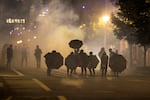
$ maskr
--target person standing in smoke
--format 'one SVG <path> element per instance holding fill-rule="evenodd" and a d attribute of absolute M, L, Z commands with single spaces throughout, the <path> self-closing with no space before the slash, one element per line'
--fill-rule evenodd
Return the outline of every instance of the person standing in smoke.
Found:
<path fill-rule="evenodd" d="M 0 63 L 3 67 L 6 63 L 7 65 L 7 60 L 6 62 L 7 58 L 7 49 L 9 46 L 9 44 L 4 44 L 2 48 L 1 55 Z"/>
<path fill-rule="evenodd" d="M 57 69 L 63 65 L 63 56 L 58 52 L 55 51 L 57 50 L 52 50 L 52 52 L 48 52 L 48 53 L 44 55 L 46 66 L 47 64 L 47 75 L 50 76 L 51 74 L 52 69 Z"/>
<path fill-rule="evenodd" d="M 73 71 L 75 70 L 78 65 L 78 59 L 77 61 L 78 57 L 75 53 L 71 52 L 65 59 L 65 64 L 67 68 L 67 76 L 72 76 Z"/>
<path fill-rule="evenodd" d="M 101 66 L 100 71 L 101 69 L 102 78 L 104 75 L 105 77 L 107 73 L 108 59 L 108 55 L 106 53 L 104 48 L 101 48 L 101 51 L 99 52 L 99 56 L 101 60 Z"/>
<path fill-rule="evenodd" d="M 90 76 L 95 76 L 95 69 L 97 65 L 99 62 L 98 57 L 97 59 L 96 55 L 93 55 L 93 52 L 89 52 L 89 57 L 88 55 L 89 60 L 88 63 L 88 67 L 90 74 Z"/>
<path fill-rule="evenodd" d="M 39 45 L 37 45 L 34 53 L 36 60 L 37 68 L 40 68 L 41 64 L 41 57 L 42 51 L 39 47 Z"/>
<path fill-rule="evenodd" d="M 81 73 L 82 77 L 84 74 L 86 77 L 87 72 L 86 68 L 88 65 L 88 55 L 83 51 L 85 50 L 81 50 L 79 54 L 79 65 L 81 68 Z"/>
<path fill-rule="evenodd" d="M 7 49 L 7 67 L 10 68 L 11 66 L 11 64 L 13 56 L 13 51 L 12 44 L 10 44 L 10 45 Z"/>
<path fill-rule="evenodd" d="M 24 62 L 26 67 L 27 65 L 28 56 L 27 58 L 28 55 L 27 49 L 26 45 L 23 45 L 21 52 L 21 66 L 23 67 Z"/>

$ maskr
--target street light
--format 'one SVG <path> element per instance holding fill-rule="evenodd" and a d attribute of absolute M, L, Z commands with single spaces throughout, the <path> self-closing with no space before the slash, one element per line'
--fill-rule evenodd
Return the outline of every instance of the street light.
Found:
<path fill-rule="evenodd" d="M 107 15 L 106 15 L 102 17 L 102 21 L 104 22 L 104 26 L 105 30 L 104 35 L 104 46 L 106 49 L 107 42 L 106 44 L 107 40 L 107 36 L 106 27 L 107 29 L 106 25 L 107 23 L 110 19 L 111 18 Z"/>
<path fill-rule="evenodd" d="M 110 17 L 108 16 L 103 16 L 102 18 L 103 22 L 107 23 L 110 19 Z"/>

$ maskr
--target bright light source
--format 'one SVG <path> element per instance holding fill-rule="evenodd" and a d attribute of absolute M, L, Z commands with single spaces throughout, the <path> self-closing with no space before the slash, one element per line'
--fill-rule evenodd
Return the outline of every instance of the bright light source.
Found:
<path fill-rule="evenodd" d="M 108 16 L 103 16 L 102 19 L 105 23 L 109 21 L 110 19 L 110 17 Z"/>
<path fill-rule="evenodd" d="M 32 38 L 37 39 L 37 37 L 35 36 Z"/>
<path fill-rule="evenodd" d="M 16 44 L 19 44 L 24 43 L 22 42 L 24 41 L 20 40 L 16 42 L 18 43 Z"/>
<path fill-rule="evenodd" d="M 82 8 L 85 9 L 85 5 L 83 5 Z"/>
<path fill-rule="evenodd" d="M 24 30 L 25 30 L 25 27 L 21 28 Z"/>
<path fill-rule="evenodd" d="M 81 24 L 79 28 L 82 29 L 86 27 L 86 24 L 82 24 L 82 26 Z"/>
<path fill-rule="evenodd" d="M 10 32 L 10 35 L 12 35 L 12 32 Z"/>

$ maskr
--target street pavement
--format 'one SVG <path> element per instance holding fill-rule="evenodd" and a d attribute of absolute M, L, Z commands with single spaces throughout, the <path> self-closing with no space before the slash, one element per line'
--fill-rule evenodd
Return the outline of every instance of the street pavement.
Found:
<path fill-rule="evenodd" d="M 121 73 L 119 77 L 113 77 L 112 73 L 110 72 L 109 72 L 107 77 L 101 77 L 99 70 L 96 70 L 96 75 L 95 77 L 87 76 L 81 76 L 80 73 L 80 69 L 77 70 L 77 74 L 75 74 L 71 77 L 67 77 L 65 68 L 62 68 L 58 70 L 53 70 L 51 76 L 47 76 L 45 68 L 38 69 L 31 67 L 33 68 L 14 68 L 8 69 L 4 67 L 0 67 L 0 100 L 85 100 L 137 100 L 149 100 L 150 98 L 150 75 L 148 70 L 144 71 L 144 70 L 141 71 L 133 69 L 131 70 L 127 69 L 125 72 Z"/>

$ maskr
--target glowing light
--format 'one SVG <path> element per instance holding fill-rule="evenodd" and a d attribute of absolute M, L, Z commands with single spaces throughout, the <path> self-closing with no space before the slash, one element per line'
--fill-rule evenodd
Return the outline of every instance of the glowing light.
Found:
<path fill-rule="evenodd" d="M 10 35 L 12 35 L 12 32 L 10 32 Z"/>
<path fill-rule="evenodd" d="M 83 5 L 82 8 L 85 9 L 85 5 Z"/>
<path fill-rule="evenodd" d="M 24 30 L 25 30 L 25 27 L 21 28 Z"/>
<path fill-rule="evenodd" d="M 147 0 L 144 2 L 149 3 L 150 3 L 150 0 Z"/>
<path fill-rule="evenodd" d="M 34 28 L 37 28 L 37 26 L 34 26 Z"/>
<path fill-rule="evenodd" d="M 19 44 L 24 43 L 22 42 L 24 41 L 20 40 L 16 42 L 18 43 L 16 44 Z"/>
<path fill-rule="evenodd" d="M 13 34 L 13 30 L 11 30 L 10 33 L 11 36 Z"/>
<path fill-rule="evenodd" d="M 46 16 L 43 14 L 39 14 L 39 16 L 44 17 L 42 16 Z"/>
<path fill-rule="evenodd" d="M 23 32 L 20 32 L 21 35 Z"/>
<path fill-rule="evenodd" d="M 103 16 L 102 19 L 105 23 L 109 21 L 110 19 L 110 17 L 106 15 L 107 16 Z"/>
<path fill-rule="evenodd" d="M 19 23 L 17 24 L 21 23 L 22 23 L 22 24 L 26 22 L 25 19 L 21 19 L 15 18 L 16 19 L 12 18 L 8 18 L 7 20 L 6 18 L 6 23 L 10 24 Z"/>
<path fill-rule="evenodd" d="M 37 37 L 35 36 L 32 38 L 37 39 Z"/>
<path fill-rule="evenodd" d="M 15 27 L 14 30 L 19 30 L 19 27 Z"/>
<path fill-rule="evenodd" d="M 45 11 L 48 12 L 49 10 L 47 7 Z"/>
<path fill-rule="evenodd" d="M 86 24 L 82 24 L 82 26 L 81 24 L 79 28 L 82 29 L 86 27 Z"/>

